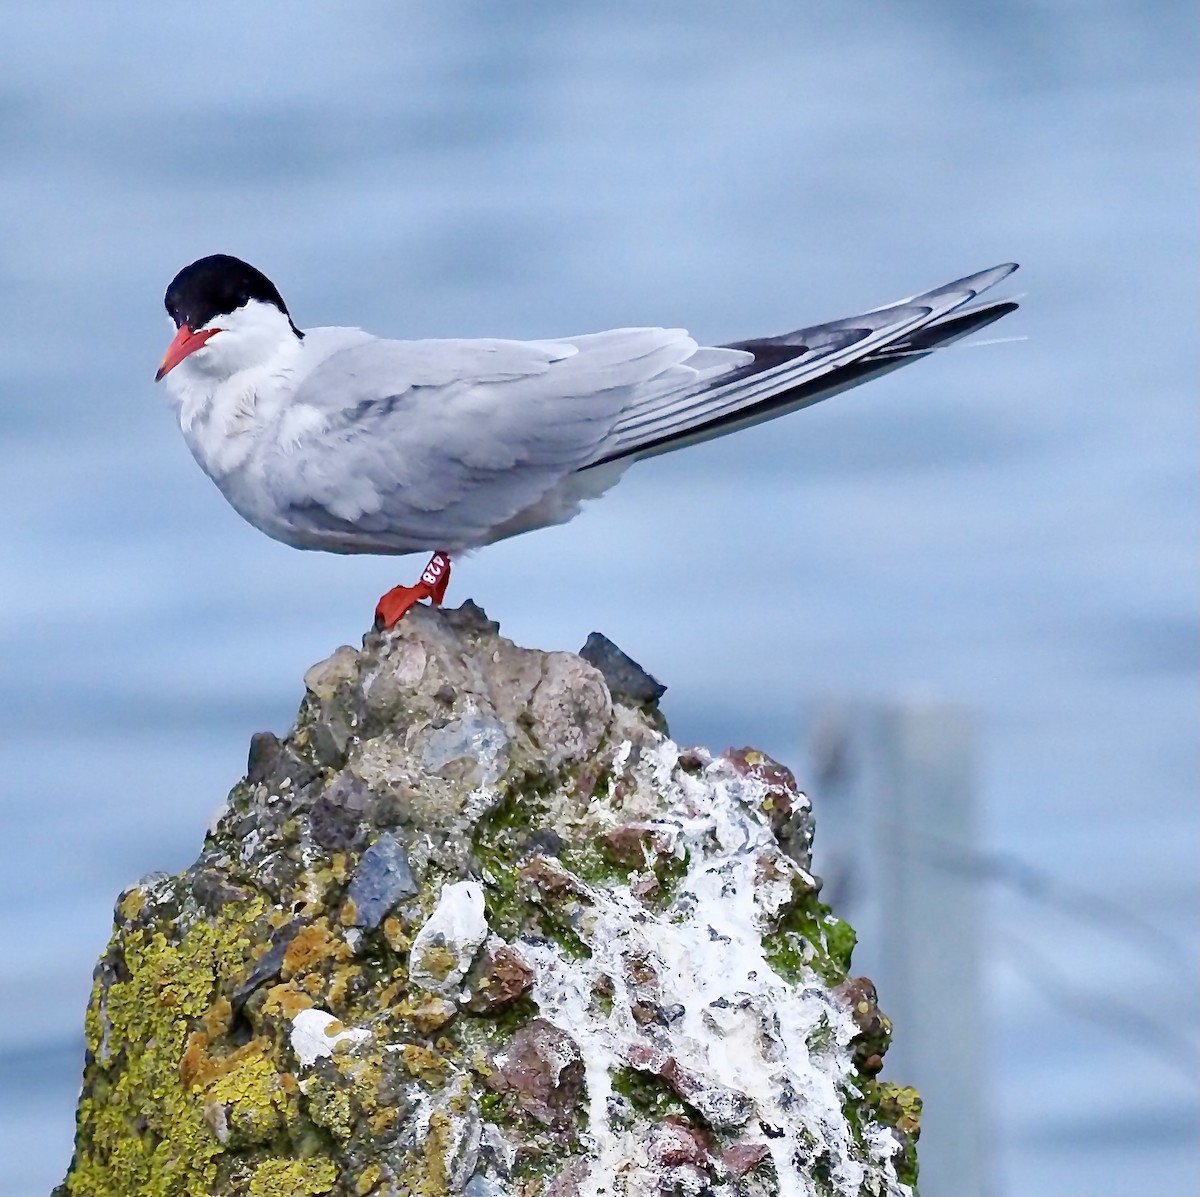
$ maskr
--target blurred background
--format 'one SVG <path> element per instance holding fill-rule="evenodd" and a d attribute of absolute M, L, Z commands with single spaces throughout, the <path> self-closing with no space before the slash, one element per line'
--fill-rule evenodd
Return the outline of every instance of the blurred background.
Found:
<path fill-rule="evenodd" d="M 789 419 L 641 466 L 573 525 L 494 547 L 455 569 L 450 601 L 473 595 L 516 641 L 571 650 L 598 628 L 671 686 L 664 703 L 676 739 L 715 748 L 750 742 L 806 773 L 817 716 L 829 703 L 927 695 L 968 709 L 975 728 L 976 855 L 956 862 L 980 909 L 978 1096 L 986 1112 L 985 1191 L 992 1197 L 1183 1197 L 1200 1189 L 1197 1119 L 1197 583 L 1196 6 L 1176 0 L 881 4 L 576 3 L 86 5 L 0 4 L 0 444 L 2 706 L 0 884 L 7 934 L 0 988 L 0 1195 L 43 1193 L 62 1177 L 70 1155 L 89 973 L 107 938 L 113 899 L 142 873 L 184 868 L 198 852 L 206 820 L 243 770 L 250 733 L 290 725 L 306 667 L 367 629 L 377 596 L 421 563 L 295 553 L 244 525 L 190 459 L 153 374 L 170 334 L 160 296 L 176 270 L 217 250 L 248 258 L 276 281 L 300 326 L 344 322 L 394 336 L 552 336 L 636 323 L 683 325 L 704 341 L 730 340 L 845 315 L 1010 258 L 1025 307 L 986 334 L 1027 341 L 948 351 Z"/>

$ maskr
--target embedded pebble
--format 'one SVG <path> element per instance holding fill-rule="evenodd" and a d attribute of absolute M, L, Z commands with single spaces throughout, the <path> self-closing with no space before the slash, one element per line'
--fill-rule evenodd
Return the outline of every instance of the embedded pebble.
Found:
<path fill-rule="evenodd" d="M 290 1039 L 291 1045 L 302 1067 L 312 1066 L 319 1058 L 332 1055 L 337 1045 L 342 1042 L 357 1043 L 371 1039 L 371 1032 L 362 1028 L 348 1028 L 329 1033 L 329 1027 L 337 1021 L 331 1013 L 317 1009 L 306 1009 L 298 1012 L 293 1019 Z"/>
<path fill-rule="evenodd" d="M 413 982 L 431 991 L 449 994 L 458 989 L 476 954 L 488 936 L 483 889 L 477 881 L 462 881 L 445 886 L 434 911 L 418 932 L 411 949 L 409 971 Z"/>
<path fill-rule="evenodd" d="M 354 904 L 353 926 L 375 929 L 399 902 L 416 894 L 418 889 L 404 844 L 394 832 L 385 832 L 364 852 L 346 894 Z"/>

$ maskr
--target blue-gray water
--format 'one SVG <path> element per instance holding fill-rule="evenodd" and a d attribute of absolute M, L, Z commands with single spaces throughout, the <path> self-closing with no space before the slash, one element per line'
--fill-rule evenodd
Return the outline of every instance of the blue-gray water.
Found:
<path fill-rule="evenodd" d="M 641 467 L 575 524 L 494 548 L 456 569 L 451 599 L 473 595 L 521 642 L 573 649 L 598 627 L 672 685 L 666 707 L 677 737 L 716 746 L 746 742 L 799 761 L 807 706 L 818 696 L 933 691 L 974 705 L 984 726 L 984 844 L 1137 911 L 1184 948 L 1139 952 L 1127 933 L 988 887 L 988 1091 L 994 1112 L 993 1192 L 1011 1197 L 1179 1197 L 1197 1190 L 1196 900 L 1197 816 L 1195 13 L 1187 2 L 751 4 L 65 4 L 0 5 L 0 448 L 3 833 L 0 846 L 6 965 L 0 977 L 0 1193 L 41 1193 L 62 1175 L 69 1157 L 85 997 L 116 893 L 143 872 L 187 865 L 256 728 L 286 728 L 307 666 L 365 629 L 376 597 L 420 563 L 296 554 L 243 525 L 191 462 L 151 377 L 169 336 L 160 293 L 181 264 L 215 250 L 246 256 L 278 282 L 299 323 L 357 323 L 390 335 L 558 335 L 621 324 L 669 322 L 721 341 L 836 316 L 1014 257 L 1027 307 L 994 331 L 1026 342 L 950 351 L 793 418 Z"/>

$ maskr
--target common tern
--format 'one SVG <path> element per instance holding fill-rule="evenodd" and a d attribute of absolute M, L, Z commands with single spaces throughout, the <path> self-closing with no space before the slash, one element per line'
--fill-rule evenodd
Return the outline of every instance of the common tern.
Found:
<path fill-rule="evenodd" d="M 176 331 L 155 377 L 166 380 L 185 440 L 198 463 L 242 517 L 268 535 L 297 548 L 372 554 L 433 553 L 415 586 L 393 587 L 377 604 L 376 623 L 390 628 L 420 599 L 442 603 L 454 556 L 511 536 L 571 520 L 584 502 L 606 492 L 634 462 L 775 418 L 891 371 L 993 322 L 1018 306 L 1013 301 L 971 302 L 1017 268 L 1006 263 L 881 308 L 781 335 L 703 347 L 682 329 L 630 328 L 536 341 L 496 339 L 391 340 L 349 327 L 298 328 L 276 286 L 260 270 L 230 255 L 211 255 L 178 272 L 164 295 Z"/>

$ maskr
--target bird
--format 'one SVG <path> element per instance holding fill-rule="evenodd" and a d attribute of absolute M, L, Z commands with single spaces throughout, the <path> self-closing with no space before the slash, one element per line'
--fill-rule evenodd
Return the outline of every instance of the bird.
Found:
<path fill-rule="evenodd" d="M 584 503 L 605 493 L 633 463 L 783 416 L 893 370 L 990 324 L 1018 307 L 1013 300 L 976 301 L 1018 267 L 1009 262 L 870 311 L 777 335 L 707 347 L 679 328 L 632 327 L 542 340 L 380 338 L 355 327 L 297 327 L 277 287 L 260 270 L 229 254 L 200 257 L 177 273 L 163 299 L 175 332 L 158 369 L 193 457 L 238 513 L 266 535 L 296 548 L 347 554 L 432 554 L 415 584 L 391 588 L 376 604 L 375 626 L 390 629 L 418 602 L 442 605 L 455 558 L 499 540 L 574 519 Z"/>

